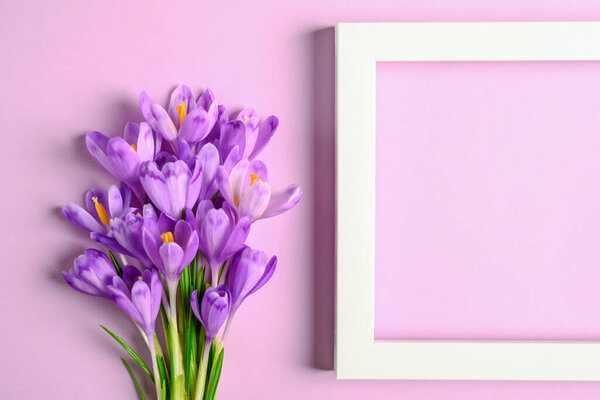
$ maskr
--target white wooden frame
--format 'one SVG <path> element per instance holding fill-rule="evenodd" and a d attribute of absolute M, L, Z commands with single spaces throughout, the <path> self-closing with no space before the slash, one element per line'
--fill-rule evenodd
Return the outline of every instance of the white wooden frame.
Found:
<path fill-rule="evenodd" d="M 343 23 L 336 26 L 336 120 L 337 132 L 336 195 L 337 199 L 336 266 L 336 376 L 340 379 L 453 379 L 476 380 L 600 380 L 600 342 L 468 341 L 374 341 L 375 127 L 376 61 L 526 61 L 600 60 L 600 22 L 559 22 L 501 23 Z"/>

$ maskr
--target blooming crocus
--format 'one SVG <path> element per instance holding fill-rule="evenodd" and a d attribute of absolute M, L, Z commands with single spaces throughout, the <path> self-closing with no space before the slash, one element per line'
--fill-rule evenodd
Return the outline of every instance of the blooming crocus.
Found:
<path fill-rule="evenodd" d="M 155 329 L 155 323 L 160 307 L 163 289 L 159 275 L 156 269 L 146 269 L 133 283 L 130 288 L 123 279 L 118 276 L 114 276 L 111 283 L 108 287 L 108 292 L 112 300 L 120 309 L 137 323 L 146 335 L 149 343 L 153 342 L 153 336 Z"/>
<path fill-rule="evenodd" d="M 145 161 L 152 160 L 157 152 L 157 148 L 151 128 L 146 122 L 139 125 L 135 124 L 127 124 L 125 131 L 126 138 L 130 140 L 137 139 L 136 143 L 129 143 L 126 139 L 119 137 L 109 138 L 99 132 L 94 131 L 86 134 L 86 144 L 89 152 L 106 170 L 129 185 L 140 199 L 144 197 L 139 183 L 138 174 L 140 163 Z"/>
<path fill-rule="evenodd" d="M 227 273 L 227 285 L 230 290 L 232 298 L 231 305 L 231 314 L 232 316 L 245 299 L 251 294 L 255 292 L 267 283 L 274 273 L 277 262 L 275 255 L 268 260 L 264 252 L 258 250 L 254 250 L 246 246 L 232 257 Z"/>
<path fill-rule="evenodd" d="M 152 262 L 148 257 L 143 247 L 142 232 L 145 216 L 155 214 L 151 205 L 147 204 L 143 209 L 144 215 L 138 212 L 133 211 L 128 213 L 121 218 L 116 218 L 111 221 L 110 230 L 110 234 L 106 235 L 99 233 L 92 233 L 91 238 L 120 253 L 134 257 L 147 267 L 152 266 Z"/>
<path fill-rule="evenodd" d="M 167 217 L 163 214 L 158 220 L 146 218 L 143 229 L 143 245 L 145 250 L 149 257 L 162 273 L 169 286 L 177 283 L 182 272 L 192 261 L 197 253 L 198 245 L 198 235 L 196 231 L 193 231 L 188 222 L 181 220 L 176 222 Z"/>
<path fill-rule="evenodd" d="M 226 169 L 220 166 L 217 172 L 217 186 L 225 200 L 236 209 L 240 217 L 248 216 L 253 222 L 259 219 L 271 217 L 282 213 L 290 209 L 300 201 L 302 193 L 298 185 L 292 185 L 281 191 L 271 194 L 271 188 L 267 181 L 268 177 L 266 166 L 260 161 L 256 160 L 250 161 L 243 159 L 234 166 L 231 173 L 227 173 Z"/>
<path fill-rule="evenodd" d="M 243 245 L 248 235 L 250 227 L 250 221 L 248 217 L 243 217 L 236 221 L 235 215 L 227 204 L 224 208 L 216 209 L 210 199 L 199 202 L 196 214 L 196 218 L 199 235 L 199 249 L 206 259 L 211 269 L 213 286 L 216 286 L 218 279 L 218 273 L 221 266 L 225 261 L 236 253 Z"/>
<path fill-rule="evenodd" d="M 62 207 L 62 211 L 65 217 L 72 223 L 77 226 L 90 232 L 109 233 L 110 219 L 123 217 L 124 213 L 132 210 L 131 190 L 127 185 L 122 183 L 119 187 L 112 185 L 109 187 L 108 194 L 98 189 L 92 189 L 86 193 L 85 200 L 87 211 L 75 203 L 71 203 Z"/>
<path fill-rule="evenodd" d="M 64 280 L 74 289 L 85 294 L 98 297 L 109 298 L 108 287 L 112 282 L 114 277 L 118 277 L 116 270 L 108 256 L 96 249 L 87 249 L 83 254 L 77 257 L 74 261 L 74 266 L 67 272 L 62 273 Z"/>
<path fill-rule="evenodd" d="M 239 147 L 239 157 L 238 161 L 245 158 L 253 161 L 268 143 L 278 127 L 278 119 L 274 116 L 269 116 L 259 127 L 259 120 L 253 108 L 245 108 L 237 115 L 235 119 L 222 124 L 219 140 L 219 147 L 222 159 L 225 159 L 234 147 Z"/>
<path fill-rule="evenodd" d="M 179 137 L 191 144 L 199 142 L 207 136 L 211 131 L 218 116 L 218 104 L 214 102 L 206 107 L 197 106 L 191 91 L 186 85 L 180 85 L 172 93 L 169 104 L 168 111 L 158 104 L 152 101 L 148 94 L 143 91 L 140 97 L 140 108 L 144 117 L 155 131 L 168 141 L 174 144 Z"/>
<path fill-rule="evenodd" d="M 199 308 L 197 290 L 194 290 L 191 295 L 191 307 L 197 319 L 201 322 L 205 329 L 206 339 L 208 345 L 217 335 L 221 327 L 227 318 L 229 313 L 231 302 L 231 294 L 224 284 L 216 287 L 209 287 L 204 294 Z"/>

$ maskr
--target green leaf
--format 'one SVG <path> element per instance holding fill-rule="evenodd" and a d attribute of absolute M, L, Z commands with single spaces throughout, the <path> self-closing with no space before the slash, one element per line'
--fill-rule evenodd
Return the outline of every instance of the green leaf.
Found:
<path fill-rule="evenodd" d="M 138 381 L 135 376 L 133 372 L 124 358 L 121 358 L 121 359 L 123 363 L 134 383 L 138 391 L 141 400 L 146 400 L 146 399 Z"/>
<path fill-rule="evenodd" d="M 154 377 L 152 373 L 148 367 L 145 363 L 133 349 L 122 339 L 118 336 L 102 325 L 99 326 L 103 329 L 121 345 L 138 365 L 143 369 L 154 383 Z"/>
<path fill-rule="evenodd" d="M 170 380 L 169 374 L 168 374 L 166 365 L 165 358 L 161 356 L 157 356 L 157 362 L 160 378 L 161 387 L 162 391 L 162 399 L 159 400 L 165 400 L 169 398 Z"/>
<path fill-rule="evenodd" d="M 109 256 L 119 276 L 122 277 L 123 275 L 123 270 L 120 264 L 111 250 L 110 249 L 108 250 Z"/>
<path fill-rule="evenodd" d="M 208 386 L 205 397 L 205 400 L 215 400 L 216 392 L 221 373 L 222 366 L 224 354 L 224 349 L 219 346 L 216 349 L 216 359 L 214 360 L 210 369 L 210 374 Z"/>

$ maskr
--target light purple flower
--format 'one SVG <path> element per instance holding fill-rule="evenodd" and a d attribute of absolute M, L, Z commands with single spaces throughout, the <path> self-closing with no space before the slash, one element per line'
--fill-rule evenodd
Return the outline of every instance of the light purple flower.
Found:
<path fill-rule="evenodd" d="M 210 199 L 199 202 L 196 214 L 197 227 L 199 234 L 199 249 L 205 257 L 211 268 L 213 286 L 216 286 L 220 267 L 225 261 L 236 253 L 243 245 L 248 235 L 250 227 L 250 221 L 248 217 L 243 217 L 236 221 L 235 213 L 226 203 L 222 209 L 216 209 Z"/>
<path fill-rule="evenodd" d="M 107 286 L 112 283 L 113 277 L 118 275 L 109 257 L 100 251 L 95 249 L 87 249 L 83 254 L 77 257 L 74 261 L 74 266 L 67 272 L 62 273 L 64 280 L 74 289 L 85 294 L 98 297 L 109 298 Z"/>
<path fill-rule="evenodd" d="M 271 194 L 271 188 L 268 182 L 268 174 L 265 164 L 258 160 L 250 161 L 243 159 L 232 168 L 231 173 L 227 173 L 226 169 L 221 166 L 217 172 L 217 186 L 226 202 L 236 209 L 240 217 L 249 216 L 252 222 L 259 219 L 271 217 L 282 213 L 292 208 L 300 201 L 302 193 L 298 185 L 292 185 L 281 191 Z"/>
<path fill-rule="evenodd" d="M 122 254 L 128 255 L 135 258 L 147 267 L 152 267 L 152 262 L 148 257 L 143 246 L 142 231 L 145 218 L 155 218 L 155 214 L 154 210 L 150 204 L 146 204 L 143 209 L 143 215 L 138 212 L 130 212 L 121 218 L 116 218 L 111 221 L 110 234 L 106 235 L 99 233 L 91 233 L 92 239 Z"/>
<path fill-rule="evenodd" d="M 117 276 L 113 277 L 112 284 L 108 286 L 108 291 L 111 299 L 120 309 L 137 323 L 142 329 L 149 340 L 152 340 L 155 328 L 155 323 L 160 307 L 163 290 L 162 284 L 158 273 L 155 268 L 151 270 L 145 270 L 130 286 L 121 278 Z"/>
<path fill-rule="evenodd" d="M 202 104 L 202 106 L 197 106 L 190 89 L 184 85 L 180 85 L 172 93 L 169 104 L 168 111 L 158 104 L 152 101 L 150 97 L 143 91 L 140 97 L 140 108 L 144 117 L 155 131 L 168 141 L 174 143 L 180 138 L 191 144 L 198 143 L 210 133 L 218 117 L 218 104 L 214 101 L 210 104 Z"/>
<path fill-rule="evenodd" d="M 230 309 L 231 295 L 225 285 L 208 288 L 204 293 L 200 307 L 198 303 L 197 290 L 193 290 L 191 297 L 191 307 L 197 319 L 201 322 L 205 329 L 207 343 L 210 343 L 217 335 L 221 327 L 226 320 Z"/>
<path fill-rule="evenodd" d="M 163 274 L 168 283 L 173 283 L 177 282 L 182 272 L 192 261 L 196 255 L 198 248 L 198 233 L 192 229 L 189 223 L 183 220 L 174 221 L 163 214 L 158 219 L 146 218 L 143 229 L 143 245 L 146 252 L 151 260 Z"/>
<path fill-rule="evenodd" d="M 235 162 L 245 158 L 251 160 L 257 157 L 268 143 L 278 127 L 278 119 L 274 116 L 269 116 L 259 127 L 259 120 L 253 108 L 244 108 L 233 120 L 222 123 L 220 128 L 219 147 L 222 159 L 226 159 L 234 147 L 239 147 L 238 159 Z"/>
<path fill-rule="evenodd" d="M 90 232 L 98 232 L 106 234 L 109 232 L 109 226 L 111 218 L 119 218 L 133 209 L 130 188 L 125 184 L 121 183 L 120 187 L 113 185 L 109 186 L 108 194 L 98 189 L 92 189 L 86 193 L 85 200 L 87 211 L 75 203 L 71 203 L 61 208 L 64 215 L 70 222 L 79 227 Z"/>
<path fill-rule="evenodd" d="M 144 162 L 140 169 L 140 181 L 148 196 L 159 209 L 174 219 L 180 219 L 183 209 L 194 207 L 198 200 L 212 197 L 217 189 L 215 178 L 219 160 L 218 152 L 212 144 L 205 144 L 195 158 L 192 167 L 182 160 L 167 162 L 160 169 L 155 162 Z"/>
<path fill-rule="evenodd" d="M 227 285 L 231 293 L 231 315 L 237 310 L 246 297 L 255 292 L 267 283 L 272 276 L 276 268 L 277 260 L 275 256 L 268 260 L 264 252 L 252 249 L 246 245 L 244 248 L 235 254 L 231 261 L 227 274 Z"/>
<path fill-rule="evenodd" d="M 140 163 L 149 160 L 153 160 L 159 146 L 155 142 L 154 136 L 150 127 L 146 122 L 139 125 L 130 123 L 126 126 L 125 131 L 126 139 L 119 137 L 109 138 L 99 132 L 91 132 L 86 135 L 86 144 L 89 152 L 106 170 L 129 185 L 140 199 L 143 199 L 141 188 L 139 183 L 138 174 Z M 136 143 L 130 143 L 125 139 L 132 140 L 136 139 Z"/>

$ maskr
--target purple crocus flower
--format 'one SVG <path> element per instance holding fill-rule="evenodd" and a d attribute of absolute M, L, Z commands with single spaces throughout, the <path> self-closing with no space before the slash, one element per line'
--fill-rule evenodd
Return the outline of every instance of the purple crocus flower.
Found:
<path fill-rule="evenodd" d="M 183 209 L 194 207 L 198 199 L 204 199 L 212 197 L 217 189 L 215 177 L 219 162 L 218 152 L 212 144 L 206 144 L 194 158 L 192 167 L 182 160 L 167 162 L 160 169 L 155 162 L 144 162 L 140 169 L 140 181 L 147 194 L 155 205 L 163 212 L 175 219 L 180 219 Z"/>
<path fill-rule="evenodd" d="M 144 117 L 155 131 L 168 141 L 174 143 L 180 138 L 191 144 L 198 143 L 210 133 L 218 117 L 218 104 L 213 101 L 210 105 L 197 106 L 190 88 L 184 85 L 180 85 L 172 93 L 169 104 L 168 111 L 158 104 L 152 101 L 148 94 L 143 91 L 140 97 L 140 108 Z"/>
<path fill-rule="evenodd" d="M 113 276 L 112 284 L 108 286 L 108 292 L 112 300 L 120 309 L 137 323 L 141 327 L 149 341 L 153 340 L 156 319 L 160 308 L 163 290 L 162 284 L 158 273 L 156 269 L 147 269 L 129 286 L 121 277 Z"/>
<path fill-rule="evenodd" d="M 98 189 L 92 189 L 86 193 L 85 200 L 87 211 L 75 203 L 71 203 L 61 208 L 64 215 L 70 222 L 79 227 L 90 232 L 108 233 L 111 218 L 120 218 L 127 212 L 132 210 L 131 189 L 125 184 L 121 183 L 120 188 L 113 185 L 109 186 L 108 194 Z"/>
<path fill-rule="evenodd" d="M 231 317 L 234 314 L 246 297 L 255 292 L 267 283 L 272 276 L 276 268 L 277 260 L 275 256 L 268 260 L 264 252 L 252 249 L 246 246 L 232 258 L 227 274 L 227 285 L 231 292 Z"/>
<path fill-rule="evenodd" d="M 158 148 L 155 142 L 154 136 L 150 127 L 146 122 L 139 125 L 135 124 L 128 124 L 125 129 L 125 137 L 130 140 L 137 139 L 136 143 L 130 143 L 121 137 L 109 138 L 99 132 L 91 132 L 86 135 L 86 144 L 89 152 L 106 170 L 129 185 L 137 195 L 139 199 L 143 199 L 143 193 L 139 184 L 138 173 L 140 163 L 149 160 L 153 160 Z"/>
<path fill-rule="evenodd" d="M 144 249 L 142 235 L 142 230 L 145 218 L 156 218 L 154 210 L 150 204 L 146 204 L 143 209 L 143 214 L 133 211 L 128 213 L 121 218 L 116 218 L 111 221 L 110 231 L 109 235 L 98 233 L 91 233 L 92 239 L 97 241 L 102 244 L 117 252 L 134 257 L 147 267 L 152 267 L 152 262 L 148 257 Z"/>
<path fill-rule="evenodd" d="M 109 295 L 107 287 L 112 283 L 113 277 L 118 277 L 117 273 L 109 257 L 100 251 L 95 249 L 87 249 L 83 254 L 77 257 L 74 261 L 74 266 L 67 272 L 62 273 L 64 280 L 74 289 L 85 294 L 98 297 L 109 298 Z"/>
<path fill-rule="evenodd" d="M 206 259 L 211 269 L 212 281 L 214 287 L 217 283 L 219 270 L 222 264 L 239 250 L 243 245 L 248 235 L 250 227 L 250 221 L 248 217 L 243 217 L 236 221 L 235 213 L 226 203 L 222 209 L 216 209 L 210 199 L 199 202 L 196 214 L 197 227 L 199 234 L 199 249 Z"/>
<path fill-rule="evenodd" d="M 245 108 L 237 115 L 235 119 L 222 124 L 220 135 L 218 142 L 222 159 L 225 159 L 230 153 L 234 147 L 239 147 L 238 161 L 244 158 L 251 160 L 257 157 L 268 143 L 278 127 L 278 119 L 274 116 L 269 116 L 259 127 L 259 120 L 253 108 Z"/>
<path fill-rule="evenodd" d="M 250 161 L 243 159 L 233 167 L 232 171 L 228 174 L 225 168 L 219 167 L 217 174 L 217 186 L 226 202 L 236 209 L 240 217 L 249 216 L 252 222 L 260 219 L 275 216 L 292 208 L 300 201 L 302 193 L 298 185 L 291 185 L 287 188 L 271 195 L 271 186 L 267 183 L 268 177 L 267 169 L 263 162 L 256 160 Z"/>
<path fill-rule="evenodd" d="M 163 274 L 168 284 L 176 284 L 182 272 L 192 261 L 196 255 L 198 248 L 198 233 L 192 229 L 189 223 L 183 220 L 174 221 L 163 214 L 157 220 L 152 218 L 147 218 L 144 223 L 142 238 L 143 238 L 143 245 L 146 252 L 151 260 Z"/>
<path fill-rule="evenodd" d="M 197 290 L 193 291 L 191 297 L 191 307 L 197 319 L 201 322 L 205 329 L 207 346 L 208 346 L 217 335 L 221 327 L 227 318 L 230 309 L 231 301 L 231 294 L 224 284 L 216 287 L 209 287 L 204 293 L 200 307 L 198 303 Z"/>

